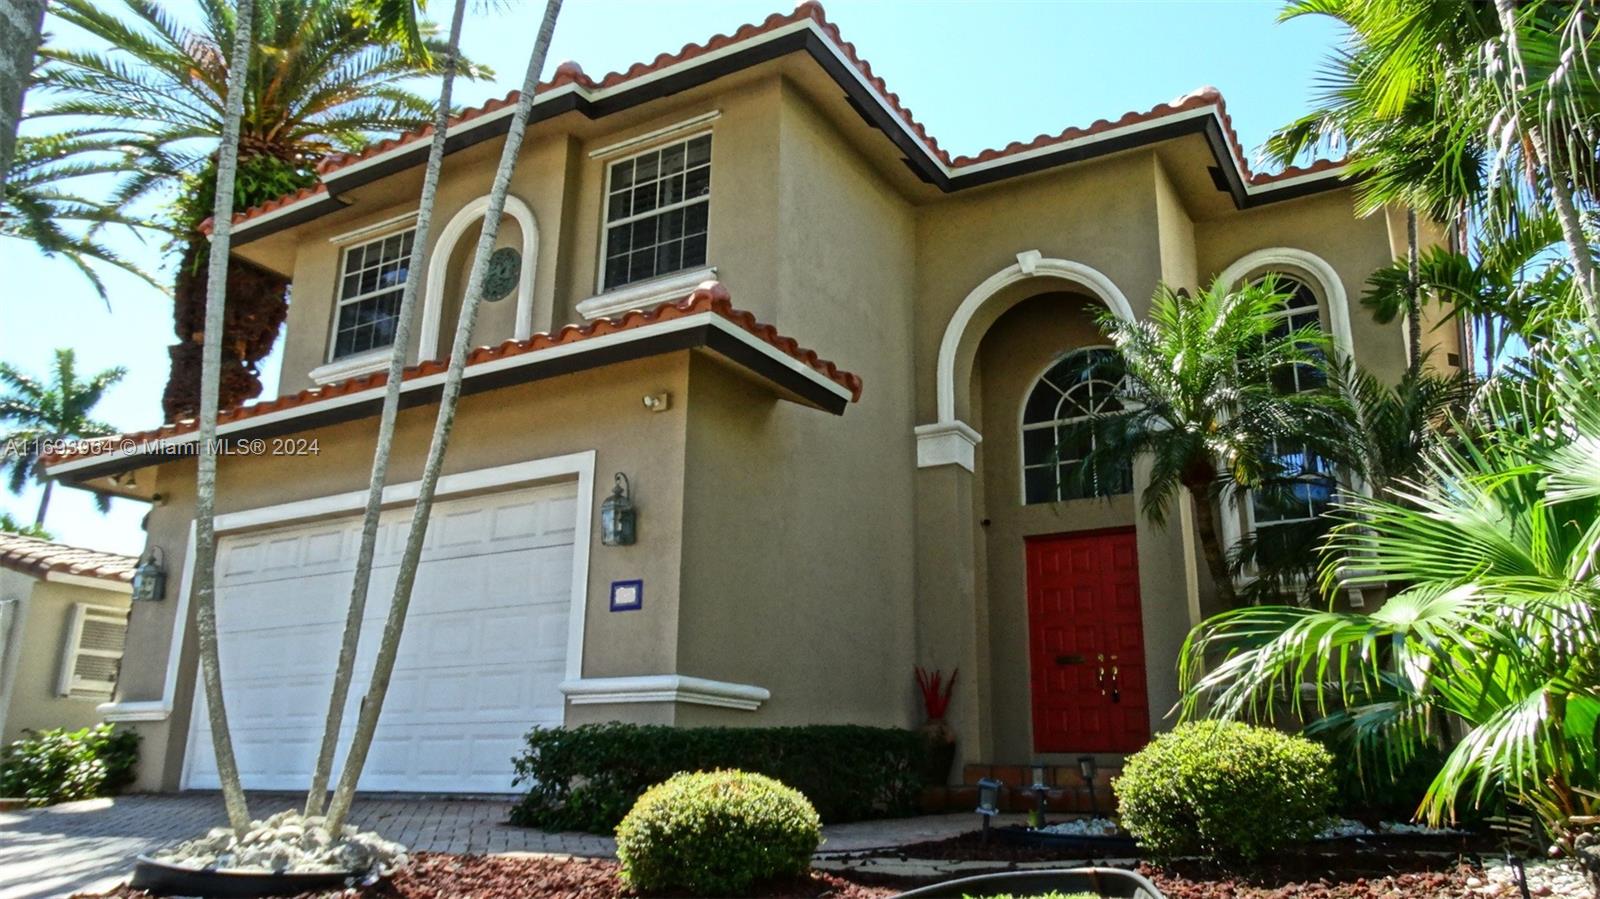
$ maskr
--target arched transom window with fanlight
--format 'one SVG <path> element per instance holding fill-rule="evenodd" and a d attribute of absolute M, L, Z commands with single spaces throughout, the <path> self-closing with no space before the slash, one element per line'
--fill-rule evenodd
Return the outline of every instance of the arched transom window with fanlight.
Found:
<path fill-rule="evenodd" d="M 1250 518 L 1258 544 L 1274 542 L 1274 531 L 1319 518 L 1328 511 L 1336 495 L 1337 483 L 1331 465 L 1298 442 L 1275 440 L 1268 451 L 1278 459 L 1289 482 L 1280 489 L 1269 491 L 1252 491 L 1248 506 Z M 1273 335 L 1281 337 L 1308 327 L 1324 329 L 1318 295 L 1302 280 L 1281 274 L 1273 275 L 1276 291 L 1288 297 Z M 1272 374 L 1275 387 L 1285 392 L 1298 392 L 1324 386 L 1326 378 L 1321 369 L 1308 365 L 1287 365 Z"/>
<path fill-rule="evenodd" d="M 1094 436 L 1080 425 L 1098 415 L 1122 410 L 1118 385 L 1107 376 L 1108 362 L 1114 358 L 1112 349 L 1098 347 L 1072 351 L 1053 364 L 1033 386 L 1023 407 L 1022 432 L 1024 503 L 1029 505 L 1075 499 L 1110 496 L 1131 492 L 1131 468 L 1087 478 L 1078 477 L 1078 469 L 1096 444 Z"/>

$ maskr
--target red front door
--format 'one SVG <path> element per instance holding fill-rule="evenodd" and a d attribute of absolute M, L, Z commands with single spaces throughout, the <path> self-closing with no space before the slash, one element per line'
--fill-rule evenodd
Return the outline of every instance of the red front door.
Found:
<path fill-rule="evenodd" d="M 1030 538 L 1026 542 L 1034 750 L 1038 752 L 1131 752 L 1140 748 L 1150 739 L 1135 532 L 1130 529 Z"/>

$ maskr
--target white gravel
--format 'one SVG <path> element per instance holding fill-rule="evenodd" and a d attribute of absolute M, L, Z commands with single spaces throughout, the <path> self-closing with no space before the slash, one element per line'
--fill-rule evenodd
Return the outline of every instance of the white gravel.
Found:
<path fill-rule="evenodd" d="M 321 816 L 306 817 L 291 809 L 253 822 L 244 837 L 236 840 L 232 829 L 224 827 L 214 828 L 204 836 L 152 854 L 156 861 L 197 869 L 237 870 L 303 873 L 336 871 L 363 874 L 375 868 L 381 873 L 389 873 L 407 862 L 407 848 L 371 832 L 362 832 L 347 824 L 337 841 L 327 829 Z"/>
<path fill-rule="evenodd" d="M 1595 893 L 1578 867 L 1569 860 L 1527 862 L 1526 869 L 1530 894 L 1541 899 L 1592 899 Z M 1468 879 L 1468 887 L 1474 895 L 1496 899 L 1517 899 L 1521 896 L 1515 869 L 1503 861 L 1490 861 L 1486 863 L 1484 877 Z"/>
<path fill-rule="evenodd" d="M 1361 822 L 1346 818 L 1335 818 L 1314 838 L 1320 840 L 1331 840 L 1354 836 L 1389 835 L 1451 835 L 1465 833 L 1456 829 L 1431 827 L 1426 825 L 1402 822 L 1380 822 L 1377 833 Z"/>
<path fill-rule="evenodd" d="M 1039 828 L 1039 832 L 1057 835 L 1076 836 L 1119 836 L 1121 832 L 1116 822 L 1111 819 L 1102 817 L 1093 818 L 1077 819 L 1065 821 Z"/>

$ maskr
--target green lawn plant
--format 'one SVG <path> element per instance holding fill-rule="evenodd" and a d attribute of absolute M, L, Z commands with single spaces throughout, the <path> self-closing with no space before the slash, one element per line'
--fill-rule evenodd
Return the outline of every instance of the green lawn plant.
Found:
<path fill-rule="evenodd" d="M 1296 842 L 1311 839 L 1326 825 L 1336 792 L 1332 756 L 1323 746 L 1302 737 L 1236 722 L 1186 723 L 1160 736 L 1128 759 L 1122 774 L 1112 782 L 1122 825 L 1147 853 L 1159 860 L 1198 854 L 1225 861 L 1253 862 Z"/>
<path fill-rule="evenodd" d="M 805 873 L 821 840 L 821 820 L 804 795 L 772 778 L 740 771 L 680 773 L 644 793 L 615 831 L 623 883 L 632 889 L 646 892 L 680 890 L 706 896 L 744 895 L 760 882 L 795 878 Z"/>

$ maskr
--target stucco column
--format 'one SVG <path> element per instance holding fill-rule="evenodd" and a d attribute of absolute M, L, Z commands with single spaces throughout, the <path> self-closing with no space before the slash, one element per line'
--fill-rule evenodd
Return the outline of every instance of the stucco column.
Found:
<path fill-rule="evenodd" d="M 990 679 L 987 596 L 980 587 L 982 571 L 974 506 L 974 474 L 965 466 L 952 462 L 918 468 L 916 479 L 916 659 L 922 667 L 960 670 L 947 719 L 958 736 L 957 765 L 989 758 L 992 752 L 992 727 L 986 689 Z"/>

